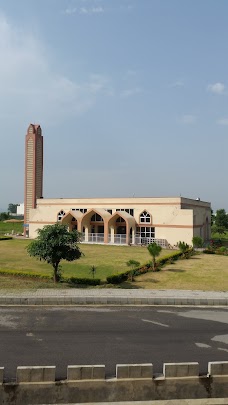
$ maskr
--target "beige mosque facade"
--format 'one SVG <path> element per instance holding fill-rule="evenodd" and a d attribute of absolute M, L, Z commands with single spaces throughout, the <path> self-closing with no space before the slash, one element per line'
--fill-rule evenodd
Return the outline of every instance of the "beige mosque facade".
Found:
<path fill-rule="evenodd" d="M 182 197 L 170 198 L 139 197 L 123 198 L 104 198 L 44 199 L 42 195 L 43 185 L 43 140 L 40 126 L 31 124 L 27 131 L 25 147 L 25 234 L 31 238 L 35 238 L 38 230 L 49 224 L 62 223 L 68 226 L 69 232 L 75 229 L 80 232 L 82 242 L 89 243 L 140 245 L 148 244 L 154 241 L 164 247 L 175 246 L 180 240 L 192 245 L 193 236 L 201 236 L 204 241 L 210 239 L 211 209 L 211 203 Z"/>

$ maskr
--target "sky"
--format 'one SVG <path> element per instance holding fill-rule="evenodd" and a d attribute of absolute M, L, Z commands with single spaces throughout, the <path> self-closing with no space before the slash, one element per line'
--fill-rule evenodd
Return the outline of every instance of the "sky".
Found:
<path fill-rule="evenodd" d="M 6 209 L 9 203 L 22 203 L 24 193 L 24 150 L 25 134 L 30 123 L 40 123 L 44 138 L 44 198 L 123 197 L 187 197 L 211 202 L 213 210 L 224 208 L 228 211 L 228 188 L 225 180 L 228 167 L 227 159 L 228 143 L 228 26 L 227 22 L 228 0 L 19 0 L 0 0 L 0 199 L 0 210 Z"/>

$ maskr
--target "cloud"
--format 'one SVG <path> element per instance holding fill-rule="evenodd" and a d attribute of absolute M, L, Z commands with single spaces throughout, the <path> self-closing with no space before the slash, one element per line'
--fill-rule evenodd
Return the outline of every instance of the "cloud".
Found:
<path fill-rule="evenodd" d="M 41 42 L 26 30 L 18 29 L 12 24 L 7 19 L 4 15 L 0 14 L 0 52 L 1 56 L 0 73 L 0 104 L 5 107 L 0 112 L 0 116 L 1 120 L 8 121 L 10 117 L 16 120 L 22 120 L 30 121 L 30 118 L 45 121 L 52 122 L 64 120 L 68 117 L 72 115 L 82 114 L 95 104 L 99 96 L 108 96 L 111 92 L 111 88 L 109 79 L 103 75 L 95 74 L 91 73 L 83 82 L 76 82 L 58 72 L 57 68 L 53 68 L 50 53 Z"/>
<path fill-rule="evenodd" d="M 185 115 L 184 115 L 178 118 L 178 122 L 181 124 L 190 125 L 195 123 L 196 121 L 196 117 L 195 115 L 187 114 Z"/>
<path fill-rule="evenodd" d="M 222 118 L 217 120 L 217 124 L 225 126 L 228 126 L 228 118 Z"/>
<path fill-rule="evenodd" d="M 142 89 L 140 87 L 137 87 L 133 88 L 124 90 L 120 93 L 120 97 L 125 98 L 126 98 L 137 95 L 138 94 L 142 93 Z"/>
<path fill-rule="evenodd" d="M 223 83 L 219 82 L 213 84 L 209 84 L 206 89 L 212 93 L 220 95 L 224 94 L 225 89 L 225 85 Z"/>
<path fill-rule="evenodd" d="M 93 6 L 69 7 L 64 10 L 64 14 L 69 15 L 73 15 L 77 13 L 83 15 L 100 14 L 104 13 L 105 11 L 104 7 L 95 5 Z"/>
<path fill-rule="evenodd" d="M 77 12 L 78 8 L 76 7 L 71 7 L 73 8 L 69 7 L 65 9 L 64 14 L 71 15 L 75 14 Z"/>
<path fill-rule="evenodd" d="M 104 13 L 104 8 L 100 6 L 96 6 L 98 7 L 81 7 L 79 11 L 80 14 L 99 14 Z"/>
<path fill-rule="evenodd" d="M 174 88 L 179 87 L 184 87 L 184 81 L 182 79 L 175 81 L 175 82 L 170 84 L 170 87 Z"/>

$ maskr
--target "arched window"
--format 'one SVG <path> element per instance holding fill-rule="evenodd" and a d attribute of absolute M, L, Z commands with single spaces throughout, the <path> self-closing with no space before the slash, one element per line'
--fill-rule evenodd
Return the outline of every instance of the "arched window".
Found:
<path fill-rule="evenodd" d="M 91 222 L 103 222 L 103 219 L 99 214 L 95 213 L 91 218 Z"/>
<path fill-rule="evenodd" d="M 65 216 L 65 212 L 62 210 L 58 213 L 57 217 L 59 222 L 60 220 L 61 222 L 61 219 Z"/>
<path fill-rule="evenodd" d="M 140 215 L 140 223 L 151 223 L 151 217 L 149 213 L 147 211 L 143 211 Z"/>

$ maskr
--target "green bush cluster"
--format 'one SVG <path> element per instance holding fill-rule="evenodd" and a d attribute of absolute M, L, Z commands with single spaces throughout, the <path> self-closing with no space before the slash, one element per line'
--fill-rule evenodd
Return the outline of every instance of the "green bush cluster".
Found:
<path fill-rule="evenodd" d="M 10 236 L 1 236 L 0 234 L 0 241 L 3 240 L 11 240 L 14 239 Z"/>
<path fill-rule="evenodd" d="M 102 280 L 98 279 L 92 278 L 94 279 L 87 278 L 83 278 L 71 277 L 69 278 L 62 278 L 62 281 L 66 282 L 70 284 L 77 285 L 91 285 L 95 286 L 96 285 L 100 285 L 101 281 Z"/>
<path fill-rule="evenodd" d="M 217 247 L 209 246 L 207 249 L 203 250 L 203 253 L 208 254 L 214 254 L 228 256 L 228 248 L 224 246 Z"/>
<path fill-rule="evenodd" d="M 124 272 L 117 274 L 112 275 L 107 277 L 106 279 L 109 284 L 120 284 L 122 282 L 126 281 L 128 279 L 130 271 L 125 271 L 127 272 Z M 134 276 L 135 275 L 135 271 L 137 271 L 136 269 L 134 272 Z"/>

